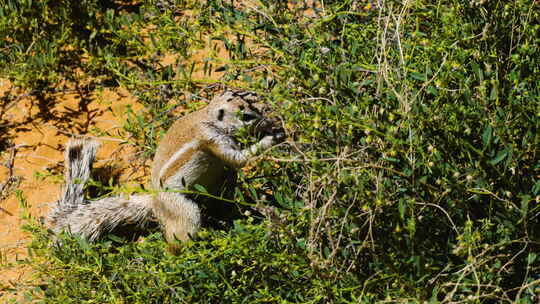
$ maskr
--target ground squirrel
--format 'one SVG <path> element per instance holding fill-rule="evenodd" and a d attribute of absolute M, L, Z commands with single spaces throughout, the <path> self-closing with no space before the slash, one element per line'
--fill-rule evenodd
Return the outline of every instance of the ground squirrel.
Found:
<path fill-rule="evenodd" d="M 84 185 L 90 177 L 90 171 L 98 145 L 94 140 L 73 140 L 69 142 L 65 152 L 66 164 L 66 183 L 60 198 L 48 217 L 50 225 L 55 232 L 66 230 L 92 241 L 120 226 L 133 225 L 144 228 L 157 219 L 163 228 L 167 241 L 172 244 L 177 240 L 183 241 L 194 235 L 199 230 L 201 223 L 200 208 L 196 202 L 181 192 L 197 184 L 202 186 L 211 193 L 217 190 L 224 180 L 224 167 L 241 168 L 252 157 L 262 150 L 270 147 L 285 138 L 283 132 L 277 130 L 275 122 L 265 117 L 257 95 L 244 91 L 226 91 L 213 99 L 207 107 L 178 119 L 169 129 L 158 146 L 152 168 L 151 181 L 155 194 L 133 195 L 126 197 L 115 196 L 93 201 L 84 201 Z M 259 142 L 245 149 L 241 149 L 233 136 L 242 128 L 247 128 L 249 132 L 266 134 Z"/>

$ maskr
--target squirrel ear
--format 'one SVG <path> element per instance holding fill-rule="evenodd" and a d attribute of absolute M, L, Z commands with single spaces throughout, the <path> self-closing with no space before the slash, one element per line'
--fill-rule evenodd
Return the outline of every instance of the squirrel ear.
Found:
<path fill-rule="evenodd" d="M 218 114 L 217 120 L 218 119 L 220 121 L 222 121 L 224 117 L 224 109 L 219 109 Z"/>

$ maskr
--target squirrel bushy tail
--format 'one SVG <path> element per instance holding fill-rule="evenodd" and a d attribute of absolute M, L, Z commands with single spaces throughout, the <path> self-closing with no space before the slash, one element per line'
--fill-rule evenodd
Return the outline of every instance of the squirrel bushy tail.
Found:
<path fill-rule="evenodd" d="M 84 188 L 90 177 L 93 162 L 99 145 L 96 141 L 88 140 L 71 140 L 67 146 L 65 154 L 65 184 L 61 196 L 48 216 L 48 221 L 53 231 L 57 233 L 63 230 L 79 235 L 92 242 L 98 239 L 105 234 L 121 226 L 134 225 L 139 228 L 145 228 L 155 221 L 151 207 L 152 195 L 113 196 L 93 201 L 84 200 Z"/>
<path fill-rule="evenodd" d="M 67 145 L 64 156 L 65 160 L 65 184 L 62 190 L 61 196 L 57 202 L 55 207 L 51 211 L 48 216 L 50 223 L 54 225 L 64 219 L 78 207 L 84 203 L 84 188 L 87 182 L 90 177 L 90 173 L 97 149 L 99 148 L 99 142 L 88 140 L 77 140 L 70 140 Z"/>

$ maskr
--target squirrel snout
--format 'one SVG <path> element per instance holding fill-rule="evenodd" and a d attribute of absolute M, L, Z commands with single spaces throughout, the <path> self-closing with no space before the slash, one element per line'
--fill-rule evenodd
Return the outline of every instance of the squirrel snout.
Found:
<path fill-rule="evenodd" d="M 258 123 L 256 128 L 258 132 L 259 132 L 265 135 L 276 135 L 279 133 L 283 133 L 283 129 L 280 125 L 278 120 L 273 118 L 265 118 Z"/>

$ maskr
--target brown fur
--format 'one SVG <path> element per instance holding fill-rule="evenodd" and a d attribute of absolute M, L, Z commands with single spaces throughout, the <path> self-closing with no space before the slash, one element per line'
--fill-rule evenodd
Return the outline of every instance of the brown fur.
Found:
<path fill-rule="evenodd" d="M 235 168 L 242 167 L 248 159 L 260 150 L 268 147 L 279 140 L 279 135 L 268 135 L 260 143 L 241 151 L 232 137 L 239 128 L 246 127 L 251 128 L 253 132 L 267 126 L 272 123 L 264 119 L 260 110 L 260 105 L 255 105 L 254 95 L 241 92 L 226 92 L 213 99 L 208 107 L 192 113 L 176 121 L 165 135 L 158 148 L 154 160 L 152 174 L 152 183 L 155 188 L 170 191 L 161 193 L 153 200 L 153 210 L 162 223 L 167 240 L 172 244 L 177 240 L 184 241 L 194 235 L 200 227 L 200 213 L 198 205 L 187 196 L 179 192 L 186 189 L 195 184 L 201 185 L 211 192 L 215 191 L 224 180 L 224 166 Z"/>

